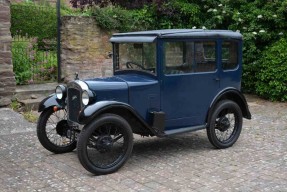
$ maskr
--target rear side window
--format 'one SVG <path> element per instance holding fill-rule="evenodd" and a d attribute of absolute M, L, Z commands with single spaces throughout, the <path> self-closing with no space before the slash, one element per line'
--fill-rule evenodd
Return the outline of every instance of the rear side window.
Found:
<path fill-rule="evenodd" d="M 210 41 L 194 41 L 185 42 L 178 41 L 174 42 L 167 42 L 164 44 L 165 50 L 164 62 L 165 66 L 165 74 L 173 74 L 190 73 L 207 72 L 211 72 L 216 70 L 216 42 Z"/>
<path fill-rule="evenodd" d="M 234 41 L 224 41 L 222 47 L 222 64 L 223 70 L 231 70 L 237 68 L 238 64 L 238 43 Z"/>

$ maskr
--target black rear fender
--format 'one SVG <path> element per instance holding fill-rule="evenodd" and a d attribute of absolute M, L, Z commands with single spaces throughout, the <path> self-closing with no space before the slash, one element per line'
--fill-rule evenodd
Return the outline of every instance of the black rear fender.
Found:
<path fill-rule="evenodd" d="M 228 90 L 224 90 L 215 97 L 211 105 L 210 105 L 206 121 L 207 122 L 207 126 L 209 126 L 209 121 L 214 109 L 215 109 L 217 103 L 222 100 L 231 100 L 238 104 L 239 108 L 240 107 L 244 118 L 249 119 L 251 119 L 251 114 L 246 100 L 243 94 L 239 91 L 235 89 L 226 89 Z"/>

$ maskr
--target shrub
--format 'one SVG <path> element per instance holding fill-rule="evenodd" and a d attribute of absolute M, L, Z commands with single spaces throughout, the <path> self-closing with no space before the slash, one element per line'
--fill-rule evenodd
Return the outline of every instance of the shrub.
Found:
<path fill-rule="evenodd" d="M 11 4 L 11 33 L 13 37 L 12 48 L 12 57 L 15 75 L 17 84 L 26 84 L 30 83 L 55 80 L 56 76 L 57 62 L 56 51 L 57 23 L 56 6 L 50 6 L 44 2 L 43 6 L 42 6 L 30 2 L 26 3 Z M 68 9 L 62 6 L 65 13 L 69 11 Z"/>
<path fill-rule="evenodd" d="M 281 101 L 287 101 L 287 54 L 286 50 L 287 44 L 287 38 L 282 38 L 271 46 L 266 48 L 258 62 L 260 64 L 260 68 L 259 72 L 256 76 L 258 80 L 256 83 L 256 93 L 261 96 L 267 99 L 274 101 L 276 100 Z"/>
<path fill-rule="evenodd" d="M 131 12 L 128 11 L 122 8 L 113 6 L 109 6 L 104 8 L 101 8 L 96 6 L 92 8 L 92 16 L 95 16 L 95 18 L 97 22 L 100 27 L 105 29 L 112 30 L 126 31 L 130 30 L 131 27 L 133 22 L 133 18 Z"/>
<path fill-rule="evenodd" d="M 202 23 L 200 18 L 201 18 L 200 10 L 198 5 L 193 3 L 190 3 L 186 0 L 173 0 L 159 5 L 155 4 L 156 17 L 154 21 L 155 21 L 155 25 L 157 29 L 170 28 L 192 28 L 193 26 L 197 26 L 201 23 Z"/>
<path fill-rule="evenodd" d="M 37 82 L 48 81 L 55 80 L 57 75 L 57 59 L 56 52 L 47 50 L 45 51 L 38 49 L 37 38 L 30 39 L 22 38 L 21 41 L 12 41 L 12 56 L 13 68 L 15 75 L 17 85 L 18 84 L 25 84 Z"/>
<path fill-rule="evenodd" d="M 256 83 L 258 80 L 257 75 L 260 69 L 260 65 L 259 63 L 255 61 L 255 62 L 248 64 L 243 64 L 242 82 L 242 91 L 245 93 L 256 93 L 255 86 L 256 88 Z"/>
<path fill-rule="evenodd" d="M 112 5 L 111 4 L 105 7 L 95 6 L 92 9 L 92 15 L 95 16 L 96 20 L 100 27 L 111 30 L 111 29 L 115 29 L 121 31 L 147 30 L 152 29 L 180 28 L 190 28 L 201 23 L 201 15 L 200 11 L 199 6 L 195 4 L 189 3 L 185 0 L 176 1 L 176 0 L 170 1 L 153 1 L 153 3 L 143 6 L 139 9 L 129 10 L 125 8 L 118 6 L 118 4 L 122 4 L 130 8 L 129 3 L 126 4 L 115 1 L 113 2 L 116 6 Z"/>
<path fill-rule="evenodd" d="M 30 52 L 28 46 L 29 46 L 29 42 L 22 41 L 18 41 L 16 42 L 12 42 L 12 56 L 13 68 L 15 75 L 17 85 L 18 84 L 27 84 L 30 79 L 32 78 L 31 63 L 31 59 L 28 54 Z"/>
<path fill-rule="evenodd" d="M 83 9 L 86 7 L 91 7 L 95 5 L 101 7 L 106 7 L 112 5 L 114 5 L 129 9 L 140 9 L 144 7 L 145 5 L 154 3 L 161 4 L 164 2 L 166 2 L 166 0 L 125 0 L 70 0 L 71 5 L 75 8 L 79 8 Z"/>
<path fill-rule="evenodd" d="M 57 32 L 57 22 L 56 7 L 46 6 L 40 6 L 30 3 L 23 3 L 19 4 L 11 4 L 11 33 L 13 37 L 18 35 L 20 36 L 29 38 L 34 37 L 38 38 L 39 44 L 42 49 L 54 49 L 56 44 Z M 45 39 L 47 43 L 42 42 Z"/>

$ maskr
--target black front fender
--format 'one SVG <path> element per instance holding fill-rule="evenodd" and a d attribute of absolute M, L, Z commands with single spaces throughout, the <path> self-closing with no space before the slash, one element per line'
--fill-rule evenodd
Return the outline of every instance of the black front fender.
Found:
<path fill-rule="evenodd" d="M 55 94 L 53 94 L 49 96 L 41 101 L 38 108 L 38 112 L 41 112 L 50 107 L 56 106 L 60 108 L 65 108 L 65 104 L 66 105 L 64 101 L 62 100 L 57 99 Z"/>
<path fill-rule="evenodd" d="M 120 107 L 127 109 L 132 112 L 135 113 L 133 108 L 130 106 L 128 104 L 115 101 L 101 101 L 97 102 L 84 108 L 81 112 L 79 116 L 78 120 L 80 124 L 86 124 L 89 122 L 104 111 L 108 110 L 113 108 Z"/>
<path fill-rule="evenodd" d="M 156 113 L 156 115 L 153 115 L 154 119 L 153 122 L 154 120 L 153 126 L 149 125 L 136 111 L 133 107 L 125 103 L 114 101 L 100 101 L 95 103 L 84 108 L 79 115 L 78 122 L 78 123 L 83 124 L 87 124 L 91 122 L 91 121 L 99 116 L 104 113 L 114 113 L 126 118 L 126 120 L 133 124 L 135 126 L 132 126 L 134 132 L 138 132 L 138 129 L 141 129 L 141 134 L 152 135 L 162 136 L 162 132 L 161 131 L 165 127 L 159 127 L 164 125 L 163 123 L 162 125 L 160 120 L 165 116 L 161 113 Z M 136 122 L 132 120 L 136 120 L 137 124 Z"/>

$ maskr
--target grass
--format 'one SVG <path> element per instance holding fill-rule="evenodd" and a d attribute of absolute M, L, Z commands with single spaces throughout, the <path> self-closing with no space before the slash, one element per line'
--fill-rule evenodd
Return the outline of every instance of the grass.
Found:
<path fill-rule="evenodd" d="M 36 112 L 31 109 L 27 110 L 27 109 L 25 110 L 19 102 L 15 100 L 16 101 L 14 101 L 10 104 L 10 108 L 15 111 L 23 115 L 24 119 L 28 121 L 29 122 L 33 123 L 37 123 L 38 117 L 39 117 L 37 113 L 38 112 Z"/>
<path fill-rule="evenodd" d="M 22 114 L 27 121 L 33 123 L 37 123 L 38 117 L 39 116 L 34 113 L 36 112 L 30 111 L 26 111 L 28 112 L 23 112 Z"/>
<path fill-rule="evenodd" d="M 17 101 L 12 101 L 11 105 L 10 103 L 10 108 L 13 110 L 18 112 L 20 110 L 21 106 L 21 104 Z"/>

